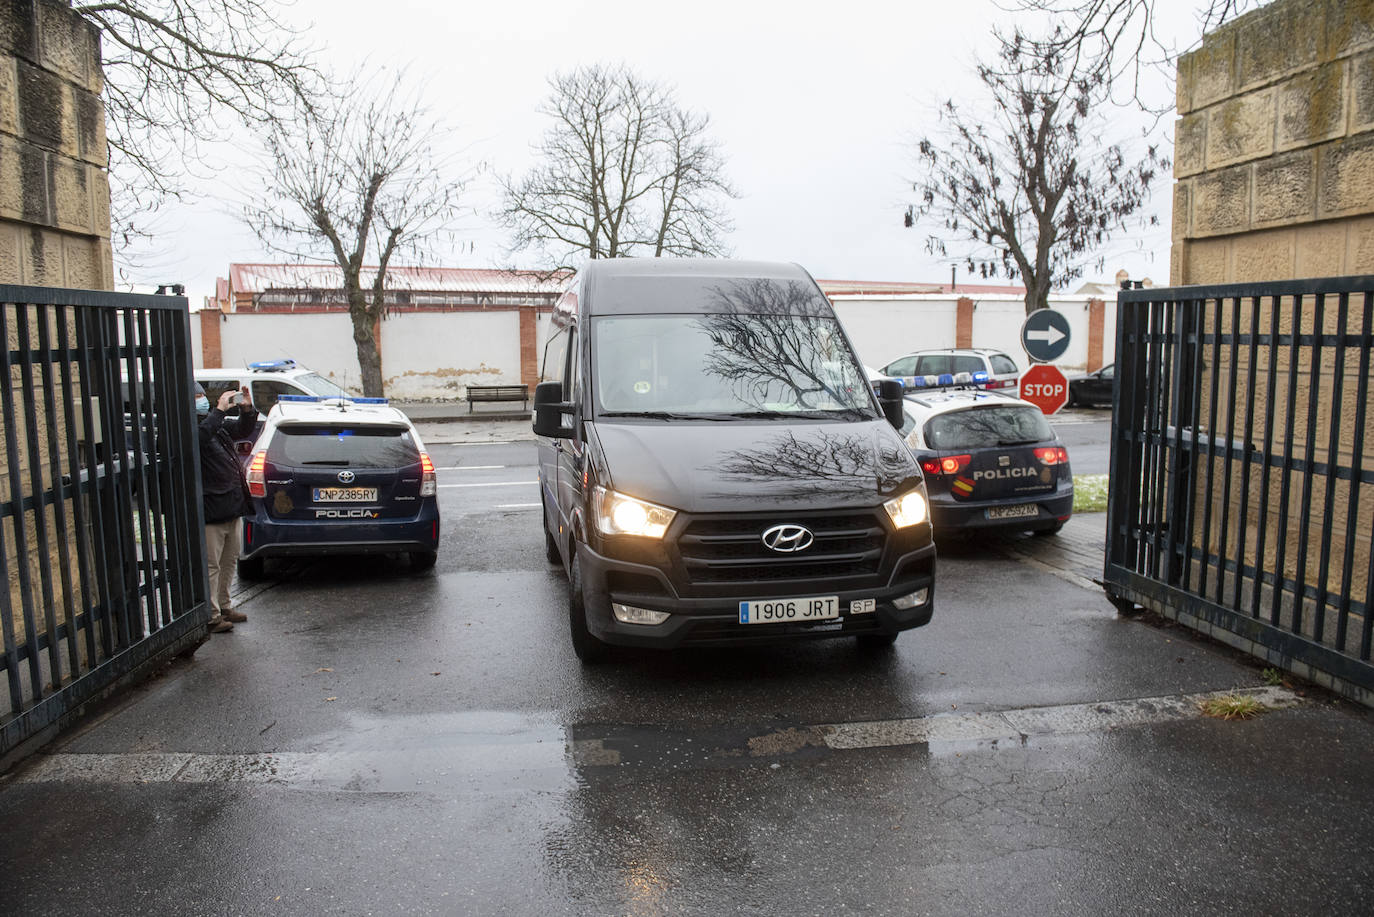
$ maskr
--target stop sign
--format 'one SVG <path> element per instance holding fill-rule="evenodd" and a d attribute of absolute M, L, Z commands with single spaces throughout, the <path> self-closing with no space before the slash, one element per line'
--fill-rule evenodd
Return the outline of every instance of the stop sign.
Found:
<path fill-rule="evenodd" d="M 1020 397 L 1040 408 L 1045 415 L 1051 415 L 1057 412 L 1067 403 L 1068 389 L 1067 381 L 1063 373 L 1053 364 L 1033 364 L 1020 378 Z"/>

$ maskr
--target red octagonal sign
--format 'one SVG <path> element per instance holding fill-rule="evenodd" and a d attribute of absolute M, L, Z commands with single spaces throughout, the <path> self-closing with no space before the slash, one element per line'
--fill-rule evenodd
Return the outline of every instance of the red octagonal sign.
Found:
<path fill-rule="evenodd" d="M 1040 408 L 1045 415 L 1055 414 L 1067 403 L 1068 389 L 1066 377 L 1057 367 L 1051 364 L 1033 364 L 1020 378 L 1020 397 Z"/>

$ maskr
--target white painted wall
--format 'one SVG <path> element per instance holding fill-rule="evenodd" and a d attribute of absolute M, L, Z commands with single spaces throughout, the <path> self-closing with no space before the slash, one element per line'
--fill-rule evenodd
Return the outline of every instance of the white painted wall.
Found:
<path fill-rule="evenodd" d="M 396 399 L 457 399 L 462 397 L 467 384 L 519 384 L 521 380 L 519 337 L 519 313 L 512 311 L 433 313 L 397 313 L 382 322 L 382 366 L 386 395 Z"/>
<path fill-rule="evenodd" d="M 220 324 L 222 366 L 243 366 L 250 362 L 290 358 L 354 392 L 361 392 L 361 374 L 352 337 L 351 321 L 346 313 L 287 314 L 231 313 Z"/>
<path fill-rule="evenodd" d="M 201 320 L 199 312 L 191 312 L 188 317 L 192 362 L 195 369 L 203 368 L 203 356 L 201 326 Z"/>

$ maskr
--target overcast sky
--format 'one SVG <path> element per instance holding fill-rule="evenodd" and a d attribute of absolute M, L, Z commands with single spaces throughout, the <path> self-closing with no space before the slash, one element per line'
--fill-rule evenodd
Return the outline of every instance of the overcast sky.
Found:
<path fill-rule="evenodd" d="M 731 206 L 736 229 L 729 240 L 737 257 L 797 261 L 821 279 L 947 282 L 950 268 L 924 253 L 924 231 L 901 227 L 915 169 L 911 150 L 939 100 L 967 98 L 978 87 L 970 72 L 975 53 L 989 49 L 988 22 L 1002 14 L 991 0 L 851 0 L 844 2 L 701 0 L 683 4 L 564 0 L 464 3 L 433 0 L 298 0 L 283 17 L 302 26 L 330 66 L 344 72 L 365 58 L 371 65 L 406 66 L 434 112 L 454 128 L 462 163 L 488 163 L 497 173 L 521 173 L 532 163 L 530 149 L 547 125 L 536 109 L 547 95 L 550 73 L 592 63 L 625 63 L 644 77 L 673 85 L 683 106 L 708 113 L 726 158 L 728 177 L 743 196 Z M 183 282 L 195 308 L 232 261 L 276 261 L 245 228 L 233 198 L 233 179 L 201 183 L 202 196 L 160 213 L 152 252 L 143 256 L 130 279 L 140 283 Z M 487 216 L 496 199 L 489 173 L 471 180 L 468 199 L 477 212 L 463 224 L 464 250 L 442 260 L 449 267 L 537 266 L 526 256 L 508 254 L 506 234 Z M 1153 205 L 1162 227 L 1113 242 L 1098 279 L 1109 279 L 1121 268 L 1165 283 L 1168 273 L 1170 184 L 1167 176 L 1156 185 Z M 1192 17 L 1178 13 L 1170 28 L 1188 44 L 1195 38 Z M 220 151 L 218 163 L 226 176 L 241 174 L 240 152 Z M 1140 122 L 1122 112 L 1119 123 L 1137 132 Z"/>

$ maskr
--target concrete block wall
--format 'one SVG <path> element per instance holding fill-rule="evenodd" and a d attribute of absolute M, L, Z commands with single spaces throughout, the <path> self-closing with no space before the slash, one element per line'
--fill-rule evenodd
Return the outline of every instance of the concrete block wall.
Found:
<path fill-rule="evenodd" d="M 113 273 L 110 240 L 110 198 L 98 30 L 71 10 L 69 0 L 6 0 L 0 4 L 0 282 L 93 289 L 112 289 Z"/>
<path fill-rule="evenodd" d="M 1279 0 L 1246 15 L 1206 36 L 1200 49 L 1179 59 L 1177 87 L 1178 117 L 1175 129 L 1175 176 L 1171 283 L 1196 284 L 1290 279 L 1374 272 L 1374 0 Z"/>

